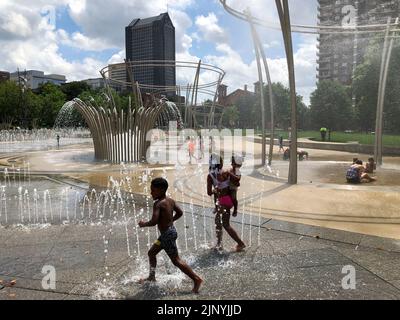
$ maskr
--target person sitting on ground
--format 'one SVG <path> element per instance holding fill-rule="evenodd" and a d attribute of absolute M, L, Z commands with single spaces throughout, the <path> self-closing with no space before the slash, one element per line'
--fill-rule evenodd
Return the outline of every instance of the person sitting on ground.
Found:
<path fill-rule="evenodd" d="M 351 165 L 351 167 L 347 170 L 346 177 L 348 183 L 360 183 L 364 180 L 366 182 L 371 182 L 376 181 L 376 178 L 374 177 L 369 176 L 368 173 L 365 173 L 365 168 L 363 164 L 362 160 L 357 160 L 355 164 Z"/>
<path fill-rule="evenodd" d="M 301 149 L 302 150 L 300 150 L 296 153 L 298 154 L 298 158 L 300 161 L 304 160 L 305 157 L 307 161 L 308 160 L 308 156 L 309 156 L 308 152 L 305 151 Z"/>
<path fill-rule="evenodd" d="M 151 195 L 154 200 L 153 213 L 151 220 L 147 222 L 141 220 L 138 224 L 140 228 L 155 226 L 157 225 L 161 235 L 156 241 L 150 249 L 148 253 L 150 265 L 150 270 L 148 279 L 140 280 L 141 284 L 145 281 L 156 281 L 155 275 L 157 262 L 156 256 L 160 251 L 165 250 L 171 261 L 178 268 L 189 277 L 192 279 L 194 285 L 192 292 L 197 293 L 203 281 L 179 256 L 176 242 L 178 235 L 173 223 L 183 215 L 182 209 L 178 206 L 174 200 L 166 196 L 166 192 L 168 188 L 168 182 L 163 178 L 155 178 L 151 183 Z M 175 210 L 175 216 L 173 213 Z"/>
<path fill-rule="evenodd" d="M 299 150 L 297 151 L 298 159 L 301 161 L 305 159 L 308 160 L 309 155 L 307 151 L 301 150 Z M 290 148 L 288 148 L 284 151 L 283 156 L 283 160 L 290 160 Z"/>
<path fill-rule="evenodd" d="M 372 174 L 376 168 L 376 164 L 374 160 L 375 159 L 371 157 L 367 160 L 369 161 L 365 164 L 365 173 L 369 173 Z"/>
<path fill-rule="evenodd" d="M 288 148 L 286 148 L 283 154 L 283 160 L 289 160 L 290 158 L 290 149 Z"/>

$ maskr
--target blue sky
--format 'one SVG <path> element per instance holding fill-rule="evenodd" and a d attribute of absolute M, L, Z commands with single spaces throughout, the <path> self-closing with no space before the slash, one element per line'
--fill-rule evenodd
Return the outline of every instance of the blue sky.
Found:
<path fill-rule="evenodd" d="M 122 0 L 0 0 L 0 70 L 14 71 L 18 68 L 36 69 L 51 73 L 66 74 L 68 81 L 99 77 L 99 70 L 110 63 L 121 62 L 125 58 L 124 41 L 124 28 L 133 19 L 157 15 L 168 10 L 176 29 L 177 60 L 196 61 L 200 59 L 223 68 L 226 72 L 225 82 L 230 92 L 246 84 L 251 88 L 257 77 L 254 53 L 248 24 L 233 17 L 226 12 L 218 0 L 132 0 L 128 1 Z M 297 34 L 293 34 L 298 92 L 308 101 L 310 92 L 315 88 L 316 46 L 315 37 L 305 37 Z M 281 32 L 270 29 L 258 28 L 269 61 L 272 80 L 287 83 L 286 63 Z M 279 25 L 274 0 L 231 0 L 227 2 L 239 10 L 245 9 L 244 4 L 250 7 L 253 15 Z M 316 24 L 316 0 L 290 0 L 291 18 L 294 23 Z M 186 74 L 178 74 L 178 79 L 184 81 L 192 76 Z"/>

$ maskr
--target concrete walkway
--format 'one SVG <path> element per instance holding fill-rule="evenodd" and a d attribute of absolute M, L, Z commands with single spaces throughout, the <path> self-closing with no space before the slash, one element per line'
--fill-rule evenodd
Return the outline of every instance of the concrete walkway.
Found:
<path fill-rule="evenodd" d="M 248 246 L 246 252 L 238 254 L 231 252 L 232 241 L 224 235 L 225 249 L 222 253 L 209 249 L 215 243 L 211 200 L 205 193 L 207 166 L 189 165 L 184 167 L 154 167 L 153 176 L 164 175 L 169 179 L 171 196 L 184 204 L 185 216 L 176 223 L 179 233 L 179 247 L 183 257 L 206 280 L 199 296 L 190 295 L 191 282 L 172 266 L 165 254 L 160 255 L 158 284 L 139 286 L 136 281 L 147 274 L 148 268 L 146 252 L 157 236 L 156 230 L 136 232 L 134 221 L 129 217 L 128 222 L 117 220 L 99 222 L 94 220 L 92 224 L 73 223 L 62 225 L 16 226 L 0 227 L 0 299 L 260 299 L 400 299 L 400 214 L 398 209 L 400 205 L 399 186 L 353 186 L 302 181 L 296 186 L 287 185 L 283 179 L 266 175 L 258 168 L 243 178 L 239 196 L 239 216 L 232 222 Z M 38 153 L 16 157 L 15 161 L 31 160 L 31 175 L 45 170 L 52 174 L 51 179 L 67 179 L 72 187 L 75 178 L 88 190 L 106 188 L 111 175 L 117 180 L 124 179 L 122 167 L 92 162 L 89 155 L 92 151 L 79 148 L 72 153 L 68 149 L 46 152 L 46 157 Z M 45 290 L 42 285 L 42 269 L 46 264 L 56 269 L 56 290 Z M 342 289 L 342 267 L 352 265 L 356 271 L 356 290 Z M 140 198 L 146 191 L 140 181 L 145 169 L 139 166 L 130 173 L 134 193 Z M 349 158 L 350 153 L 334 153 L 337 157 Z M 255 155 L 260 156 L 260 146 L 255 144 Z M 318 151 L 322 158 L 333 151 Z M 146 203 L 137 201 L 137 209 L 144 208 Z"/>
<path fill-rule="evenodd" d="M 246 223 L 242 232 L 240 213 L 233 224 L 248 246 L 244 253 L 233 253 L 230 249 L 234 243 L 224 234 L 225 250 L 219 253 L 209 248 L 214 243 L 211 211 L 195 206 L 196 219 L 196 229 L 188 222 L 186 228 L 182 219 L 176 223 L 179 235 L 178 242 L 182 257 L 206 280 L 199 295 L 190 294 L 191 282 L 172 265 L 164 253 L 159 254 L 158 283 L 139 285 L 136 281 L 147 274 L 147 232 L 139 234 L 139 249 L 134 239 L 133 225 L 128 226 L 131 258 L 128 254 L 125 227 L 123 223 L 106 223 L 99 225 L 67 225 L 51 226 L 34 230 L 22 227 L 0 228 L 0 277 L 3 287 L 0 291 L 0 299 L 12 300 L 19 299 L 213 299 L 400 299 L 400 241 L 393 240 L 275 220 L 262 218 L 262 225 Z M 44 274 L 40 273 L 44 265 L 54 266 L 56 273 L 56 289 L 44 290 L 42 284 Z M 343 266 L 354 266 L 356 273 L 356 288 L 347 290 L 342 288 L 342 279 L 348 273 L 342 273 Z M 156 238 L 155 230 L 151 230 L 151 242 Z M 187 222 L 191 220 L 188 206 L 186 210 Z"/>

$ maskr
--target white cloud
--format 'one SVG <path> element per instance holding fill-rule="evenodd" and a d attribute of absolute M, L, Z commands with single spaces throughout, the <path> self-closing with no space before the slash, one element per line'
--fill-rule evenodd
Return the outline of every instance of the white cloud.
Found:
<path fill-rule="evenodd" d="M 127 1 L 117 0 L 113 1 L 99 0 L 94 1 L 78 0 L 0 0 L 0 69 L 14 71 L 18 68 L 37 69 L 50 73 L 56 73 L 65 74 L 69 80 L 76 80 L 99 76 L 99 70 L 109 62 L 118 62 L 123 61 L 125 54 L 124 46 L 125 27 L 136 17 L 146 17 L 159 14 L 167 10 L 165 0 L 148 1 L 144 0 Z M 189 16 L 181 10 L 191 4 L 193 0 L 171 0 L 169 4 L 171 18 L 177 28 L 176 34 L 177 52 L 186 53 L 191 46 L 192 38 L 184 33 L 193 24 Z M 56 30 L 47 17 L 43 17 L 43 8 L 52 9 L 52 5 L 56 10 L 63 6 L 67 6 L 70 16 L 81 28 L 83 32 L 75 32 L 71 34 L 61 29 Z M 106 49 L 119 48 L 119 52 L 106 61 L 100 61 L 89 57 L 75 61 L 63 56 L 60 51 L 61 45 L 79 49 L 83 51 L 101 51 Z"/>
<path fill-rule="evenodd" d="M 70 81 L 99 76 L 99 70 L 109 63 L 121 62 L 125 57 L 124 41 L 125 35 L 125 27 L 136 17 L 143 18 L 159 14 L 166 11 L 166 0 L 137 0 L 133 1 L 119 0 L 12 0 L 0 0 L 0 69 L 14 71 L 18 68 L 39 69 L 49 73 L 64 73 Z M 224 82 L 228 84 L 230 91 L 248 84 L 251 89 L 253 82 L 257 81 L 257 69 L 254 59 L 248 63 L 229 45 L 228 30 L 221 27 L 217 15 L 211 12 L 206 15 L 198 15 L 195 20 L 196 30 L 191 30 L 193 23 L 191 18 L 185 11 L 189 5 L 196 5 L 194 0 L 169 0 L 169 12 L 176 29 L 176 38 L 177 60 L 197 62 L 201 58 L 204 61 L 220 67 L 226 71 Z M 316 69 L 315 39 L 303 37 L 295 56 L 297 88 L 298 92 L 306 96 L 314 89 Z M 66 6 L 72 19 L 81 28 L 80 32 L 69 33 L 60 29 L 56 30 L 39 13 L 46 6 L 60 7 Z M 260 15 L 263 20 L 279 24 L 274 0 L 229 0 L 228 3 L 241 10 L 249 6 L 255 16 Z M 316 0 L 306 1 L 290 0 L 292 23 L 316 24 Z M 82 51 L 100 51 L 111 48 L 118 48 L 118 52 L 104 61 L 88 58 L 75 61 L 63 56 L 60 52 L 61 45 L 80 49 Z M 268 55 L 268 49 L 283 47 L 281 32 L 258 27 L 260 34 Z M 286 59 L 282 57 L 268 60 L 273 81 L 280 81 L 287 85 Z M 215 43 L 217 53 L 199 57 L 192 52 L 193 40 L 199 41 L 201 39 Z M 194 82 L 194 70 L 182 69 L 177 71 L 177 81 L 182 84 Z M 202 82 L 215 80 L 215 75 L 205 72 L 202 76 Z M 246 23 L 231 19 L 247 27 Z M 240 44 L 240 39 L 232 39 Z"/>
<path fill-rule="evenodd" d="M 275 40 L 272 41 L 268 43 L 264 43 L 263 46 L 266 49 L 275 48 L 281 46 L 281 43 L 279 41 Z"/>
<path fill-rule="evenodd" d="M 240 55 L 227 44 L 222 44 L 217 46 L 217 50 L 221 55 L 210 55 L 206 57 L 206 61 L 220 67 L 225 70 L 226 74 L 225 78 L 223 82 L 228 85 L 228 92 L 232 92 L 238 88 L 242 88 L 246 83 L 251 88 L 254 82 L 258 81 L 258 75 L 256 61 L 254 60 L 249 63 L 245 63 Z M 309 104 L 309 95 L 315 88 L 316 60 L 316 53 L 315 49 L 316 41 L 309 38 L 306 43 L 300 45 L 299 49 L 294 54 L 295 71 L 296 81 L 296 89 L 297 93 L 303 96 L 306 104 Z M 267 59 L 270 74 L 273 82 L 281 82 L 288 87 L 288 75 L 286 57 L 272 59 Z M 266 84 L 265 72 L 263 67 L 263 79 Z"/>
<path fill-rule="evenodd" d="M 76 35 L 71 37 L 64 31 L 57 32 L 49 22 L 46 17 L 41 16 L 41 10 L 45 4 L 41 1 L 32 1 L 32 7 L 24 6 L 24 1 L 17 1 L 12 3 L 8 1 L 7 6 L 2 2 L 3 8 L 7 15 L 2 14 L 0 17 L 0 25 L 6 25 L 7 27 L 1 29 L 0 48 L 0 69 L 8 70 L 12 72 L 18 69 L 33 69 L 42 70 L 47 73 L 56 73 L 66 75 L 68 80 L 75 80 L 98 76 L 98 72 L 102 65 L 102 62 L 91 58 L 86 58 L 81 61 L 68 61 L 59 53 L 59 47 L 61 39 L 79 42 L 83 45 L 87 46 L 89 42 L 84 43 L 85 39 Z M 16 30 L 6 17 L 11 17 L 18 17 L 17 25 L 24 28 Z M 24 18 L 19 18 L 20 14 Z M 29 32 L 24 30 L 29 28 Z"/>
<path fill-rule="evenodd" d="M 242 12 L 248 9 L 254 17 L 263 20 L 267 24 L 280 26 L 279 18 L 276 5 L 275 0 L 227 0 L 226 3 L 232 8 L 240 12 Z M 289 9 L 291 22 L 295 24 L 311 24 L 316 25 L 317 11 L 317 0 L 305 0 L 301 1 L 297 0 L 289 0 Z"/>
<path fill-rule="evenodd" d="M 125 50 L 125 49 L 122 50 L 112 56 L 107 62 L 107 64 L 114 64 L 123 62 L 126 57 Z"/>
<path fill-rule="evenodd" d="M 300 36 L 300 40 L 297 44 L 297 49 L 294 53 L 296 84 L 296 89 L 298 93 L 304 97 L 304 100 L 308 105 L 310 93 L 315 89 L 316 75 L 316 36 Z M 255 60 L 247 64 L 230 48 L 219 48 L 220 56 L 214 56 L 210 57 L 214 63 L 219 64 L 226 70 L 227 74 L 225 80 L 232 90 L 243 87 L 244 84 L 250 84 L 258 80 L 257 70 Z M 259 26 L 256 27 L 267 55 L 270 49 L 275 49 L 283 50 L 279 57 L 272 58 L 267 58 L 272 81 L 276 82 L 281 82 L 287 86 L 288 82 L 287 63 L 284 54 L 284 47 L 281 31 Z M 266 23 L 266 24 L 280 28 L 279 18 L 276 7 L 275 0 L 227 0 L 227 4 L 236 10 L 242 12 L 248 8 L 253 15 Z M 297 1 L 299 0 L 289 0 L 290 15 L 292 24 L 317 25 L 317 0 Z M 231 18 L 239 23 L 246 24 L 235 18 Z M 254 57 L 253 47 L 251 49 Z"/>
<path fill-rule="evenodd" d="M 114 47 L 107 43 L 102 39 L 98 39 L 90 38 L 86 36 L 79 32 L 75 32 L 71 35 L 62 29 L 57 30 L 57 35 L 59 38 L 59 42 L 64 45 L 71 47 L 80 49 L 86 51 L 103 51 L 103 50 L 112 48 Z"/>
<path fill-rule="evenodd" d="M 8 14 L 6 13 L 5 17 L 1 20 L 3 20 L 1 25 L 0 28 L 2 31 L 7 32 L 11 34 L 16 36 L 27 37 L 31 35 L 31 30 L 29 22 L 23 15 L 15 12 L 11 12 Z"/>
<path fill-rule="evenodd" d="M 119 0 L 115 0 L 111 1 L 107 0 L 85 1 L 85 6 L 81 5 L 79 0 L 67 0 L 71 18 L 83 29 L 83 32 L 87 37 L 101 39 L 113 46 L 124 48 L 125 28 L 134 18 L 145 18 L 151 16 L 155 16 L 167 11 L 166 0 L 137 0 L 133 1 Z M 192 0 L 173 0 L 168 2 L 170 14 L 175 26 L 182 24 L 184 27 L 187 23 L 188 17 L 182 10 L 192 3 Z M 181 39 L 177 37 L 177 42 Z"/>
<path fill-rule="evenodd" d="M 218 24 L 218 19 L 214 13 L 210 13 L 206 16 L 202 15 L 196 17 L 195 23 L 203 37 L 206 41 L 213 42 L 217 44 L 224 43 L 228 42 L 228 36 L 226 32 Z"/>
<path fill-rule="evenodd" d="M 178 10 L 173 9 L 168 12 L 170 16 L 175 28 L 176 45 L 176 49 L 177 53 L 185 52 L 185 51 L 189 50 L 192 45 L 192 38 L 186 34 L 187 29 L 189 29 L 192 25 L 192 20 L 185 12 Z"/>
<path fill-rule="evenodd" d="M 193 32 L 191 35 L 191 38 L 197 41 L 201 41 L 201 38 L 197 32 Z"/>

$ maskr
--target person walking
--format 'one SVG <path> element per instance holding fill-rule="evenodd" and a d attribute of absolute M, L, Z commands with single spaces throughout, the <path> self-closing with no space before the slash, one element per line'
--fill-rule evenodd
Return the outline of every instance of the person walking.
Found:
<path fill-rule="evenodd" d="M 327 140 L 326 139 L 327 128 L 323 127 L 320 128 L 321 140 L 323 141 Z"/>
<path fill-rule="evenodd" d="M 281 134 L 279 137 L 279 149 L 278 153 L 280 153 L 281 150 L 284 151 L 283 142 L 283 137 Z"/>

